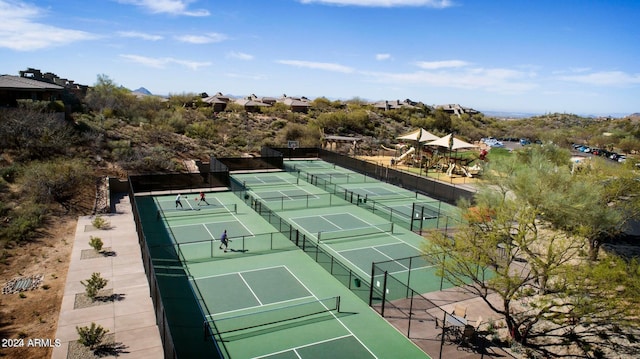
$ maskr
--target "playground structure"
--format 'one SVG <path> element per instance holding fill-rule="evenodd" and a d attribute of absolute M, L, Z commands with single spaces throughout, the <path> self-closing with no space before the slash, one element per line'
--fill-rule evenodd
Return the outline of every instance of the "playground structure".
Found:
<path fill-rule="evenodd" d="M 413 139 L 416 143 L 416 147 L 412 146 L 398 157 L 394 157 L 390 160 L 392 165 L 398 165 L 403 164 L 412 167 L 424 168 L 427 172 L 430 169 L 446 173 L 449 178 L 455 175 L 462 175 L 470 178 L 480 175 L 483 169 L 482 163 L 486 160 L 487 150 L 482 150 L 478 157 L 458 156 L 458 149 L 473 149 L 479 146 L 457 139 L 451 134 L 442 137 L 438 137 L 429 133 L 425 129 L 420 129 L 399 137 L 396 139 L 407 140 Z M 407 146 L 396 145 L 397 148 L 402 148 Z M 429 137 L 429 141 L 424 139 Z"/>
<path fill-rule="evenodd" d="M 413 155 L 415 151 L 415 147 L 412 146 L 405 152 L 398 157 L 394 158 L 391 159 L 391 165 L 398 164 L 405 162 L 409 162 L 409 163 L 413 161 Z"/>

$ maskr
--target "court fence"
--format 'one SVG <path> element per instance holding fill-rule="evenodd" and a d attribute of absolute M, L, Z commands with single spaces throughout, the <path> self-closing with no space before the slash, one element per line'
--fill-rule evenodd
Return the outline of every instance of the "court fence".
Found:
<path fill-rule="evenodd" d="M 151 194 L 156 193 L 179 193 L 182 191 L 193 189 L 200 189 L 224 187 L 228 187 L 228 173 L 220 172 L 212 172 L 208 173 L 182 173 L 130 175 L 129 180 L 133 193 L 147 193 Z"/>
<path fill-rule="evenodd" d="M 421 235 L 434 229 L 438 229 L 447 233 L 460 225 L 460 221 L 442 209 L 442 201 L 436 200 L 430 201 L 420 200 L 418 192 L 411 192 L 389 195 L 373 196 L 359 194 L 340 185 L 350 180 L 355 181 L 357 177 L 347 176 L 319 175 L 305 172 L 294 165 L 292 166 L 285 164 L 285 170 L 332 195 L 340 199 L 369 210 L 376 214 L 409 230 Z M 412 203 L 411 213 L 396 209 L 388 205 L 389 201 L 397 201 L 404 200 Z M 369 177 L 359 183 L 380 181 Z M 347 181 L 339 184 L 332 181 L 337 178 Z M 278 209 L 287 209 L 283 207 Z"/>
<path fill-rule="evenodd" d="M 330 254 L 317 243 L 317 239 L 307 235 L 294 227 L 267 206 L 259 199 L 246 192 L 246 189 L 236 182 L 236 185 L 232 180 L 232 189 L 236 195 L 266 220 L 275 228 L 284 235 L 299 248 L 313 259 L 361 299 L 366 303 L 368 300 L 370 291 L 368 281 L 354 272 Z"/>
<path fill-rule="evenodd" d="M 156 323 L 159 330 L 161 340 L 163 344 L 164 358 L 173 359 L 178 359 L 178 354 L 171 332 L 169 322 L 163 301 L 158 279 L 150 249 L 142 224 L 140 213 L 135 199 L 136 181 L 129 177 L 129 198 L 132 205 L 132 212 L 141 251 L 142 260 L 150 290 L 150 294 L 155 310 Z M 206 318 L 205 313 L 209 313 L 198 289 L 189 284 L 194 299 L 198 304 L 198 309 L 203 318 Z M 217 342 L 213 339 L 213 343 L 218 358 L 231 358 L 225 346 L 220 348 Z M 191 276 L 179 262 L 179 257 L 175 257 L 176 264 L 180 266 L 179 270 L 182 271 L 184 276 L 188 278 Z M 140 189 L 144 187 L 136 187 Z M 205 338 L 207 334 L 205 330 Z"/>
<path fill-rule="evenodd" d="M 421 294 L 425 290 L 416 290 L 411 287 L 411 274 L 425 262 L 418 256 L 405 258 L 372 263 L 371 278 L 372 284 L 370 288 L 369 306 L 397 328 L 409 339 L 422 342 L 421 348 L 430 347 L 429 354 L 433 355 L 437 350 L 440 358 L 442 358 L 446 336 L 445 325 L 438 326 L 438 322 L 445 323 L 448 313 L 435 303 Z M 391 269 L 399 265 L 408 269 L 403 276 L 397 276 L 391 273 Z M 443 290 L 443 282 L 441 278 L 439 290 Z"/>
<path fill-rule="evenodd" d="M 289 152 L 289 157 L 294 158 L 319 158 L 323 160 L 385 182 L 404 188 L 453 204 L 461 198 L 473 199 L 474 192 L 455 184 L 442 182 L 426 177 L 394 169 L 389 166 L 385 166 L 351 157 L 346 155 L 320 148 L 298 148 L 294 149 L 282 148 L 271 148 L 284 154 Z"/>

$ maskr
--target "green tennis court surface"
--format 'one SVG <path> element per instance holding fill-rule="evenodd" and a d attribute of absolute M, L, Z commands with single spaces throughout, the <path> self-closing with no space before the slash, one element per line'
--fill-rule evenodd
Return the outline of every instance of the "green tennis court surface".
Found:
<path fill-rule="evenodd" d="M 183 197 L 183 209 L 175 209 L 175 194 L 136 198 L 161 293 L 165 312 L 179 357 L 268 358 L 422 358 L 429 357 L 367 306 L 368 305 L 332 276 L 245 203 L 244 199 L 231 192 L 206 193 L 209 204 L 198 207 L 192 193 Z M 284 181 L 276 192 L 306 188 L 308 194 L 322 196 L 322 191 L 301 181 L 301 185 L 287 181 L 289 174 L 283 173 Z M 346 220 L 328 216 L 328 220 L 343 228 L 370 225 L 369 221 L 356 222 L 357 216 Z M 221 251 L 219 237 L 225 229 L 231 239 L 228 252 Z M 305 208 L 293 212 L 343 209 L 349 214 L 349 205 L 337 207 Z M 273 190 L 270 185 L 259 185 L 247 191 Z M 319 231 L 326 230 L 324 221 Z"/>

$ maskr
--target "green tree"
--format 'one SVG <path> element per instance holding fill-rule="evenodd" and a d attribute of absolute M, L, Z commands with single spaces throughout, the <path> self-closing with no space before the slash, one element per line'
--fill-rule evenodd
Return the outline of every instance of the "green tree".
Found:
<path fill-rule="evenodd" d="M 137 100 L 126 88 L 119 86 L 111 79 L 106 75 L 102 74 L 98 76 L 96 84 L 88 90 L 85 101 L 89 108 L 94 111 L 105 117 L 120 116 L 130 116 L 129 111 Z"/>
<path fill-rule="evenodd" d="M 638 152 L 640 149 L 640 141 L 636 138 L 632 136 L 626 136 L 626 137 L 622 139 L 618 142 L 618 146 L 623 153 L 627 153 Z"/>
<path fill-rule="evenodd" d="M 451 116 L 442 109 L 439 108 L 434 111 L 434 125 L 436 129 L 442 132 L 451 132 L 452 127 L 452 123 Z"/>
<path fill-rule="evenodd" d="M 429 261 L 441 269 L 440 274 L 453 285 L 462 286 L 485 301 L 489 307 L 504 318 L 511 337 L 522 344 L 539 343 L 537 339 L 560 333 L 572 333 L 587 341 L 606 326 L 629 326 L 627 318 L 638 305 L 638 285 L 637 264 L 629 264 L 609 255 L 606 262 L 593 262 L 584 257 L 586 243 L 583 236 L 584 230 L 558 230 L 557 224 L 564 221 L 571 222 L 583 215 L 591 219 L 602 207 L 593 207 L 601 197 L 591 181 L 576 180 L 569 167 L 568 152 L 551 145 L 529 147 L 508 158 L 491 162 L 486 183 L 475 196 L 474 206 L 461 202 L 467 223 L 450 238 L 441 233 L 433 233 L 425 244 L 424 250 Z M 621 268 L 631 268 L 627 275 L 620 275 Z M 489 299 L 494 294 L 501 298 L 498 303 Z M 584 308 L 598 309 L 596 314 Z"/>
<path fill-rule="evenodd" d="M 598 158 L 592 158 L 590 162 L 580 167 L 573 173 L 574 184 L 582 183 L 589 189 L 585 191 L 585 197 L 589 200 L 583 208 L 574 209 L 576 206 L 559 206 L 552 211 L 545 212 L 545 218 L 553 223 L 555 227 L 572 234 L 586 238 L 589 246 L 589 259 L 597 260 L 600 248 L 606 243 L 623 234 L 640 214 L 640 184 L 638 180 L 635 166 L 631 162 L 622 165 Z"/>

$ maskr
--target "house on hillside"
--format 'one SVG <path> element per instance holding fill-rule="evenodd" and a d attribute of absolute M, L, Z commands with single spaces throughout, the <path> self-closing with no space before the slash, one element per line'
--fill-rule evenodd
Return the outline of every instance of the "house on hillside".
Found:
<path fill-rule="evenodd" d="M 5 107 L 17 107 L 17 100 L 52 101 L 62 100 L 64 94 L 65 88 L 59 85 L 47 82 L 41 81 L 19 76 L 7 75 L 0 75 L 0 106 Z"/>
<path fill-rule="evenodd" d="M 253 100 L 250 96 L 246 98 L 241 99 L 237 99 L 233 102 L 240 105 L 248 112 L 259 112 L 261 107 L 270 107 L 271 105 L 261 102 Z"/>
<path fill-rule="evenodd" d="M 273 106 L 277 101 L 278 100 L 274 97 L 258 97 L 254 94 L 253 94 L 248 98 L 254 101 L 259 102 Z"/>
<path fill-rule="evenodd" d="M 75 81 L 64 78 L 62 78 L 55 74 L 50 72 L 42 73 L 40 69 L 28 68 L 26 71 L 19 71 L 20 77 L 26 78 L 38 81 L 46 82 L 64 87 L 66 91 L 70 94 L 74 96 L 78 99 L 82 99 L 87 93 L 89 86 L 86 85 L 76 84 Z"/>
<path fill-rule="evenodd" d="M 446 113 L 453 114 L 459 117 L 463 114 L 467 114 L 472 115 L 479 114 L 480 112 L 471 108 L 460 106 L 462 105 L 456 104 L 448 104 L 444 105 L 439 105 L 434 107 L 437 109 L 441 109 L 445 111 Z"/>
<path fill-rule="evenodd" d="M 230 101 L 230 97 L 224 95 L 220 92 L 219 92 L 215 94 L 216 95 L 206 97 L 202 99 L 202 101 L 212 106 L 214 112 L 221 112 L 225 110 L 227 105 Z"/>
<path fill-rule="evenodd" d="M 386 111 L 389 110 L 394 110 L 403 108 L 414 109 L 418 107 L 419 103 L 406 98 L 404 101 L 396 100 L 391 101 L 387 100 L 379 101 L 372 104 L 373 107 L 377 109 Z"/>
<path fill-rule="evenodd" d="M 289 106 L 292 112 L 307 113 L 311 105 L 310 101 L 305 97 L 298 98 L 294 97 L 290 97 L 283 95 L 284 96 L 277 101 L 283 103 L 288 106 Z"/>

